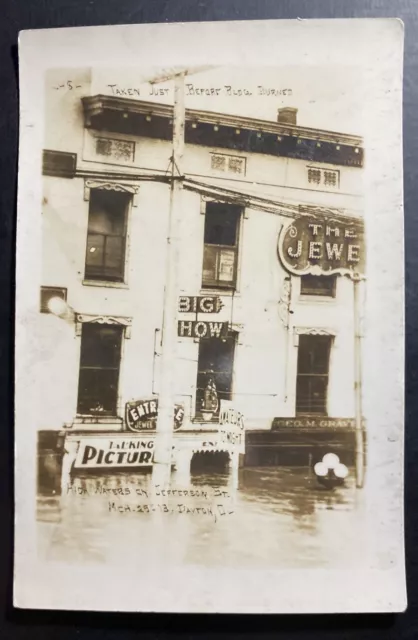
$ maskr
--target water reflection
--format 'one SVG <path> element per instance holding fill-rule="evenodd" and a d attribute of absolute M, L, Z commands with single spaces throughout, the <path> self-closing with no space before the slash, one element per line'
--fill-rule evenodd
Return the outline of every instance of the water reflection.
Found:
<path fill-rule="evenodd" d="M 321 488 L 306 468 L 247 468 L 240 471 L 238 490 L 234 488 L 227 474 L 194 474 L 188 487 L 173 480 L 170 494 L 152 486 L 150 474 L 114 473 L 110 475 L 77 476 L 61 496 L 40 495 L 38 499 L 39 551 L 46 560 L 76 563 L 95 562 L 141 564 L 191 564 L 216 566 L 272 568 L 297 567 L 337 567 L 363 563 L 366 553 L 366 542 L 362 493 L 354 488 L 352 476 L 345 485 L 330 492 Z M 184 495 L 186 489 L 195 491 L 195 496 Z"/>

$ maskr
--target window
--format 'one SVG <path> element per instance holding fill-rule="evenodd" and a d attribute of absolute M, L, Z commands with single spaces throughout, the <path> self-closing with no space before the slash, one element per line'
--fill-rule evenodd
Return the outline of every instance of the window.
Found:
<path fill-rule="evenodd" d="M 296 408 L 296 414 L 308 414 L 327 415 L 327 394 L 329 370 L 329 364 L 331 341 L 331 336 L 299 335 L 299 343 L 297 369 Z"/>
<path fill-rule="evenodd" d="M 60 287 L 41 287 L 40 298 L 40 309 L 41 313 L 51 313 L 49 306 L 50 300 L 54 298 L 58 298 L 64 301 L 68 300 L 67 299 L 67 289 Z"/>
<path fill-rule="evenodd" d="M 225 154 L 219 154 L 211 153 L 211 166 L 212 170 L 234 174 L 238 174 L 245 175 L 246 169 L 246 158 L 240 156 L 236 156 Z"/>
<path fill-rule="evenodd" d="M 122 336 L 123 327 L 108 325 L 86 323 L 82 326 L 78 402 L 78 413 L 84 415 L 96 414 L 101 415 L 116 415 Z"/>
<path fill-rule="evenodd" d="M 321 185 L 325 187 L 329 187 L 334 189 L 339 188 L 340 184 L 340 174 L 339 170 L 324 169 L 316 167 L 308 167 L 308 183 L 315 185 Z"/>
<path fill-rule="evenodd" d="M 204 238 L 204 246 L 203 269 L 202 286 L 220 288 L 235 289 L 236 281 L 237 262 L 239 235 L 239 224 L 241 213 L 241 207 L 229 204 L 208 202 L 206 208 Z"/>
<path fill-rule="evenodd" d="M 336 275 L 324 276 L 316 276 L 308 274 L 310 275 L 301 276 L 301 295 L 314 295 L 328 297 L 335 297 L 336 289 Z"/>
<path fill-rule="evenodd" d="M 219 413 L 220 405 L 221 400 L 231 400 L 232 388 L 233 368 L 236 334 L 231 332 L 226 339 L 213 338 L 201 339 L 199 345 L 196 402 L 196 415 L 201 416 L 204 409 L 205 390 L 207 390 L 209 384 L 213 390 L 213 383 L 216 390 L 217 406 L 213 406 L 215 416 Z"/>
<path fill-rule="evenodd" d="M 44 150 L 43 153 L 43 170 L 42 168 L 43 175 L 68 178 L 72 178 L 75 176 L 77 161 L 77 154 L 50 150 Z"/>
<path fill-rule="evenodd" d="M 127 214 L 131 197 L 130 194 L 114 191 L 109 191 L 102 189 L 90 189 L 90 200 L 86 256 L 85 275 L 86 279 L 120 282 L 124 281 Z"/>

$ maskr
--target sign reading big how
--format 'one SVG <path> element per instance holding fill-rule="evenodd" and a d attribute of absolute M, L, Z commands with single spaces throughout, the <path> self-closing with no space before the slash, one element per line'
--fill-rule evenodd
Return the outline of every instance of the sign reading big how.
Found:
<path fill-rule="evenodd" d="M 296 275 L 312 274 L 317 275 L 323 274 L 327 275 L 336 274 L 347 275 L 364 273 L 365 262 L 364 229 L 361 221 L 343 222 L 332 219 L 319 219 L 310 217 L 301 217 L 284 226 L 280 234 L 278 246 L 280 260 L 287 271 Z"/>

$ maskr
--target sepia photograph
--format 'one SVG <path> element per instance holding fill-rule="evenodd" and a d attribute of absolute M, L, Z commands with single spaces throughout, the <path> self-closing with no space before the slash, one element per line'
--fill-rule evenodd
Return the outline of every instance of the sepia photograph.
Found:
<path fill-rule="evenodd" d="M 37 186 L 17 220 L 30 215 L 37 230 L 18 233 L 17 252 L 27 246 L 34 261 L 17 296 L 29 295 L 30 318 L 16 335 L 24 353 L 17 368 L 17 417 L 24 423 L 22 367 L 30 365 L 33 386 L 30 393 L 33 513 L 25 506 L 31 526 L 31 562 L 56 576 L 68 568 L 78 589 L 85 578 L 89 596 L 74 596 L 72 608 L 114 608 L 90 591 L 106 577 L 119 591 L 123 574 L 143 576 L 136 605 L 126 604 L 128 610 L 238 611 L 244 606 L 257 611 L 310 611 L 316 606 L 301 596 L 290 605 L 271 604 L 274 572 L 298 584 L 306 571 L 313 585 L 330 579 L 328 593 L 341 582 L 342 610 L 361 609 L 359 592 L 351 605 L 345 591 L 365 570 L 389 583 L 381 589 L 400 596 L 370 596 L 370 609 L 402 607 L 402 440 L 403 426 L 396 350 L 385 355 L 394 363 L 389 373 L 378 337 L 384 299 L 380 297 L 383 276 L 376 269 L 375 248 L 391 245 L 391 237 L 375 224 L 384 166 L 370 174 L 370 159 L 380 155 L 371 131 L 370 67 L 347 54 L 345 66 L 318 54 L 303 65 L 300 56 L 239 62 L 239 55 L 196 59 L 181 54 L 165 60 L 96 60 L 90 51 L 82 65 L 43 59 L 40 64 L 36 119 L 26 93 L 27 122 L 37 122 L 37 163 L 20 162 Z M 37 596 L 21 585 L 28 606 L 62 606 L 62 595 L 74 588 L 58 578 Z M 190 587 L 211 577 L 189 603 L 177 595 L 171 578 L 179 569 L 193 572 Z M 256 570 L 270 597 L 248 605 L 239 584 Z M 372 395 L 379 376 L 386 376 L 399 404 L 385 397 L 384 385 Z M 377 21 L 398 46 L 400 31 L 395 21 Z M 229 589 L 218 570 L 234 577 L 238 593 L 219 604 Z M 313 41 L 333 28 L 317 20 L 307 34 Z M 387 312 L 402 351 L 398 306 Z M 402 279 L 402 236 L 392 235 L 400 250 L 393 258 Z M 390 530 L 390 541 L 375 528 L 376 511 Z M 396 436 L 390 440 L 379 417 L 379 403 Z M 383 488 L 393 472 L 391 464 L 396 464 L 393 494 Z M 30 56 L 36 32 L 29 32 L 24 56 Z M 396 443 L 389 453 L 380 448 L 379 423 L 385 444 Z M 403 169 L 390 187 L 396 200 Z M 182 29 L 170 32 L 179 51 Z M 394 425 L 388 407 L 396 405 L 398 420 Z M 334 37 L 344 32 L 346 21 L 339 21 Z M 327 610 L 325 590 L 317 611 Z M 401 226 L 402 204 L 393 214 Z M 367 27 L 359 40 L 367 50 Z M 375 102 L 388 122 L 388 109 Z M 17 440 L 17 472 L 22 471 Z M 392 139 L 401 127 L 400 115 Z"/>

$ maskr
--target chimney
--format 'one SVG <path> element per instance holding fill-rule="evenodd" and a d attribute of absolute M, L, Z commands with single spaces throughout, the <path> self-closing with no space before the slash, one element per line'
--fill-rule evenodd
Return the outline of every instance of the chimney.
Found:
<path fill-rule="evenodd" d="M 286 107 L 278 109 L 277 122 L 281 124 L 297 125 L 297 113 L 298 109 L 293 107 Z"/>

